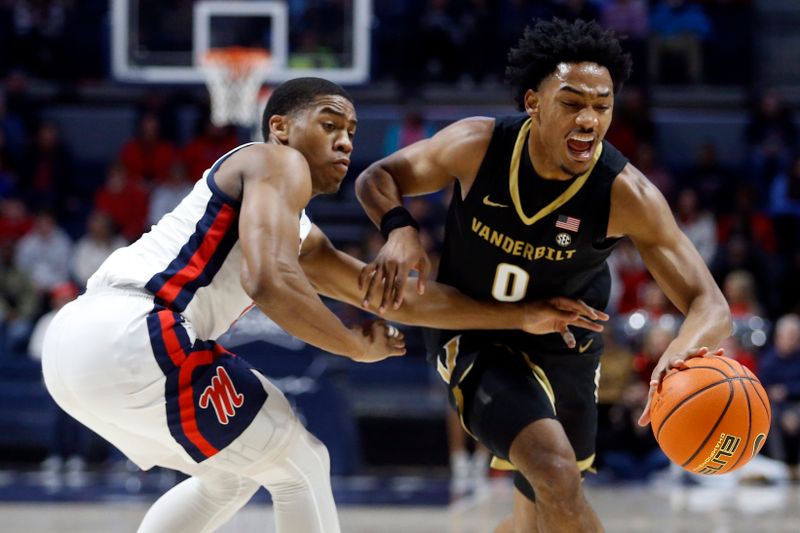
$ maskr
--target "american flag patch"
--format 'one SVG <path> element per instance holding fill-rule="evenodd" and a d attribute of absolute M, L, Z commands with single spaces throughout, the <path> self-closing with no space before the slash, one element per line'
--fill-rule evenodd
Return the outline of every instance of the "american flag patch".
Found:
<path fill-rule="evenodd" d="M 555 226 L 569 231 L 576 232 L 578 231 L 580 224 L 580 219 L 563 215 L 559 215 L 557 221 L 555 222 Z"/>

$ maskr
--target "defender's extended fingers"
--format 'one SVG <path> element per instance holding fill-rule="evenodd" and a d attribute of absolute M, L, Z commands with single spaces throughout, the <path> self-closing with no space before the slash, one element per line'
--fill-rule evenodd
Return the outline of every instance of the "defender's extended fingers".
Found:
<path fill-rule="evenodd" d="M 579 317 L 569 323 L 571 324 L 569 325 L 597 332 L 602 332 L 604 329 L 604 325 L 596 323 L 583 317 Z"/>
<path fill-rule="evenodd" d="M 562 338 L 567 346 L 572 349 L 576 346 L 576 341 L 574 336 L 571 332 L 567 326 L 564 326 L 562 330 L 560 331 Z"/>
<path fill-rule="evenodd" d="M 380 290 L 379 284 L 383 281 L 384 277 L 383 270 L 381 269 L 376 269 L 373 273 L 369 280 L 362 304 L 365 309 L 369 308 L 373 295 L 376 291 Z"/>
<path fill-rule="evenodd" d="M 562 297 L 557 297 L 550 300 L 552 304 L 561 309 L 573 311 L 579 314 L 595 320 L 608 320 L 609 316 L 602 312 L 596 310 L 581 300 L 574 300 Z"/>
<path fill-rule="evenodd" d="M 567 323 L 571 323 L 579 318 L 579 314 L 575 311 L 554 307 L 547 310 L 552 316 L 554 318 L 558 321 Z"/>
<path fill-rule="evenodd" d="M 358 286 L 359 290 L 363 290 L 366 284 L 373 276 L 377 270 L 377 266 L 375 262 L 370 263 L 365 265 L 361 270 L 359 274 L 358 281 Z"/>
<path fill-rule="evenodd" d="M 430 273 L 432 267 L 431 262 L 426 253 L 421 258 L 418 265 L 418 270 L 419 276 L 417 280 L 417 290 L 420 295 L 424 294 L 425 290 L 425 284 Z"/>
<path fill-rule="evenodd" d="M 401 265 L 398 269 L 393 288 L 394 295 L 392 304 L 394 309 L 399 309 L 404 299 L 404 289 L 409 276 L 410 270 L 403 265 Z"/>
<path fill-rule="evenodd" d="M 611 318 L 608 314 L 600 310 L 594 308 L 585 303 L 584 301 L 579 299 L 578 301 L 586 310 L 585 314 L 588 316 L 593 316 L 593 318 L 597 320 L 607 321 Z"/>
<path fill-rule="evenodd" d="M 398 265 L 392 262 L 385 266 L 385 277 L 384 281 L 383 292 L 379 306 L 378 311 L 379 314 L 383 314 L 391 301 L 394 287 L 396 280 Z"/>

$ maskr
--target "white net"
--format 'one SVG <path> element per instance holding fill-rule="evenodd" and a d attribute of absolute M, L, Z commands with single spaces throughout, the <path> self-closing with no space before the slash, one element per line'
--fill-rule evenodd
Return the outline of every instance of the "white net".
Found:
<path fill-rule="evenodd" d="M 236 124 L 243 126 L 251 126 L 257 123 L 260 117 L 257 111 L 257 100 L 264 77 L 270 66 L 270 54 L 262 49 L 254 49 L 238 47 L 211 49 L 204 58 L 203 67 L 206 78 L 206 83 L 211 99 L 212 121 L 217 126 Z"/>

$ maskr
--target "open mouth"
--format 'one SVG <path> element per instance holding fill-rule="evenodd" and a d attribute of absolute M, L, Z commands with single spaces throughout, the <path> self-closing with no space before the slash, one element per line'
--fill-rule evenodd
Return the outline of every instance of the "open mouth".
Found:
<path fill-rule="evenodd" d="M 592 159 L 595 143 L 595 137 L 590 134 L 573 134 L 567 140 L 567 149 L 568 153 L 572 159 L 581 162 L 586 162 Z"/>

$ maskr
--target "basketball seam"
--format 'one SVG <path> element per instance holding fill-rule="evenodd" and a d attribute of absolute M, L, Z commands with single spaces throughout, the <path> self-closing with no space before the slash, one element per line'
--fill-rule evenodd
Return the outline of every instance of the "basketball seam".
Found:
<path fill-rule="evenodd" d="M 751 432 L 752 430 L 752 408 L 750 400 L 749 394 L 744 383 L 740 380 L 739 382 L 743 389 L 747 403 L 748 411 L 748 426 L 747 435 L 745 441 L 745 445 L 742 450 L 738 458 L 734 464 L 729 468 L 725 471 L 728 472 L 734 470 L 741 461 L 744 456 L 745 452 L 749 446 Z"/>
<path fill-rule="evenodd" d="M 747 436 L 745 440 L 745 447 L 749 446 L 748 445 L 752 428 L 752 408 L 748 392 L 744 383 L 740 380 L 739 382 L 744 392 L 747 403 L 748 411 L 748 427 Z M 730 361 L 723 358 L 719 360 L 726 365 L 739 376 L 748 377 L 745 371 L 744 373 L 741 363 L 736 362 L 739 368 L 735 368 L 731 361 Z M 735 463 L 725 472 L 730 471 L 736 468 L 744 456 L 744 447 Z"/>
<path fill-rule="evenodd" d="M 702 442 L 697 449 L 681 466 L 684 467 L 690 463 L 700 452 L 705 446 L 708 441 L 715 432 L 727 412 L 732 402 L 734 395 L 734 387 L 731 381 L 742 378 L 731 378 L 725 380 L 729 385 L 730 394 L 726 405 L 716 422 L 706 437 Z M 685 401 L 681 403 L 685 403 Z"/>
<path fill-rule="evenodd" d="M 758 381 L 751 378 L 740 377 L 727 377 L 724 379 L 707 385 L 701 389 L 696 391 L 682 400 L 680 404 L 674 407 L 662 420 L 655 435 L 657 441 L 658 440 L 662 429 L 670 417 L 676 412 L 678 408 L 689 400 L 711 388 L 720 384 L 736 380 L 743 381 L 741 380 L 754 381 Z M 719 370 L 713 367 L 690 367 L 693 368 L 708 368 L 716 370 Z M 725 374 L 720 371 L 724 376 L 726 374 Z"/>
<path fill-rule="evenodd" d="M 728 366 L 728 368 L 736 374 L 736 376 L 744 378 L 750 378 L 744 373 L 739 371 L 744 369 L 740 363 L 736 362 L 739 367 L 738 369 L 734 367 L 731 363 L 736 361 L 729 360 L 723 357 L 719 357 L 719 361 Z"/>
<path fill-rule="evenodd" d="M 721 374 L 726 377 L 730 377 L 724 372 L 717 367 L 709 366 L 692 366 L 687 369 L 706 369 L 713 370 Z M 666 380 L 673 376 L 678 374 L 681 370 L 677 372 L 671 373 L 665 376 L 665 377 L 662 381 L 663 384 Z"/>
<path fill-rule="evenodd" d="M 674 411 L 674 410 L 662 419 L 661 423 L 655 433 L 656 440 L 658 440 L 661 430 L 663 426 Z M 729 377 L 723 371 L 715 367 L 711 366 L 692 366 L 691 368 L 699 368 L 713 370 L 719 373 L 726 378 Z M 662 386 L 671 377 L 678 374 L 680 372 L 675 372 L 666 375 L 662 381 Z M 712 386 L 722 382 L 717 382 L 711 385 Z M 698 393 L 703 391 L 697 391 Z M 687 399 L 691 398 L 691 395 L 689 398 L 685 398 Z"/>
<path fill-rule="evenodd" d="M 745 371 L 745 373 L 750 379 L 751 383 L 755 382 L 760 386 L 753 386 L 754 393 L 761 403 L 768 417 L 768 427 L 771 427 L 771 408 L 768 401 L 764 399 L 758 389 L 764 390 L 754 373 L 739 363 Z"/>
<path fill-rule="evenodd" d="M 771 427 L 771 409 L 768 404 L 761 395 L 757 387 L 754 386 L 754 390 L 758 398 L 768 415 L 768 426 Z M 750 382 L 759 380 L 752 380 L 752 378 Z"/>

